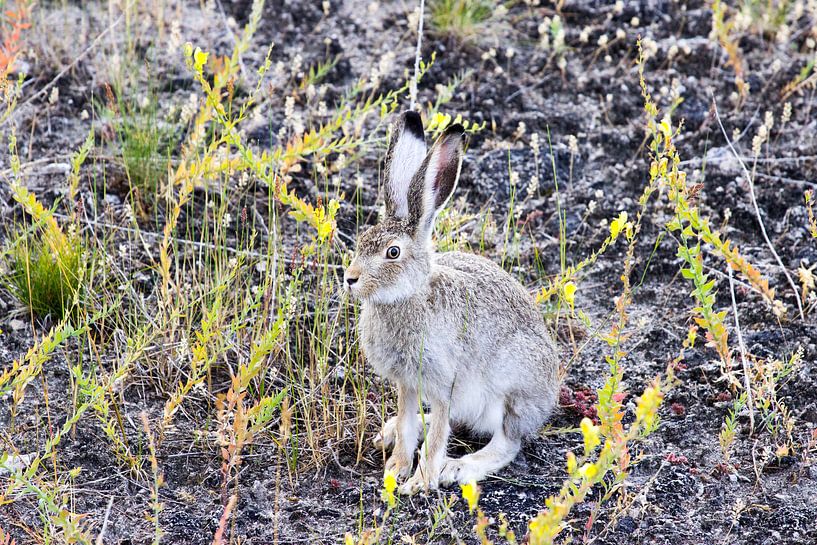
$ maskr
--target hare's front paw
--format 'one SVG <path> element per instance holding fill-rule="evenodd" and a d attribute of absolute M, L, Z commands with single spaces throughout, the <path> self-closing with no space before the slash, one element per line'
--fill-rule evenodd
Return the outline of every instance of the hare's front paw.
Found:
<path fill-rule="evenodd" d="M 441 472 L 440 481 L 443 485 L 456 484 L 454 483 L 465 484 L 474 481 L 480 481 L 486 477 L 487 472 L 477 460 L 465 456 L 459 459 L 448 459 Z"/>
<path fill-rule="evenodd" d="M 399 487 L 398 492 L 403 495 L 413 495 L 420 491 L 427 491 L 439 489 L 440 479 L 440 472 L 421 465 L 417 469 L 413 475 L 404 484 Z"/>
<path fill-rule="evenodd" d="M 386 421 L 381 430 L 375 437 L 373 441 L 375 448 L 388 450 L 394 446 L 397 436 L 397 417 L 391 417 Z"/>
<path fill-rule="evenodd" d="M 412 462 L 395 453 L 388 458 L 385 464 L 385 472 L 394 474 L 398 481 L 401 481 L 409 475 L 412 467 Z"/>

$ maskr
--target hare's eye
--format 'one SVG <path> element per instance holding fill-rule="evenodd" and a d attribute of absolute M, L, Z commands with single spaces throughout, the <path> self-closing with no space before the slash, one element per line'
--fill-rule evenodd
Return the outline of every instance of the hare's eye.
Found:
<path fill-rule="evenodd" d="M 386 257 L 389 259 L 393 260 L 398 258 L 400 254 L 400 248 L 397 246 L 391 246 L 387 249 L 386 253 Z"/>

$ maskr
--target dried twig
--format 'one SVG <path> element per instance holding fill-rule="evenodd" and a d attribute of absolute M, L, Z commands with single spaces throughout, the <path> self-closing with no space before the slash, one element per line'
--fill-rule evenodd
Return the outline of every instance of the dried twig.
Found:
<path fill-rule="evenodd" d="M 95 542 L 96 545 L 104 545 L 104 536 L 107 529 L 108 524 L 112 508 L 114 497 L 110 496 L 108 504 L 105 513 L 102 526 L 99 534 Z"/>
<path fill-rule="evenodd" d="M 214 536 L 213 545 L 224 545 L 224 534 L 232 512 L 237 502 L 238 497 L 235 494 L 231 495 L 220 519 L 219 524 Z"/>
<path fill-rule="evenodd" d="M 735 323 L 735 328 L 737 336 L 744 377 L 744 387 L 747 397 L 747 405 L 749 410 L 750 430 L 750 436 L 754 431 L 754 408 L 750 377 L 750 369 L 746 357 L 746 350 L 742 335 L 739 321 L 738 310 L 736 303 L 733 275 L 731 267 L 727 266 L 731 298 Z"/>
<path fill-rule="evenodd" d="M 410 88 L 410 109 L 414 110 L 416 103 L 417 95 L 418 91 L 417 86 L 418 78 L 420 70 L 421 48 L 424 20 L 425 2 L 424 0 L 420 0 L 420 10 L 418 22 L 418 30 L 417 43 L 415 55 L 414 72 L 414 76 Z"/>

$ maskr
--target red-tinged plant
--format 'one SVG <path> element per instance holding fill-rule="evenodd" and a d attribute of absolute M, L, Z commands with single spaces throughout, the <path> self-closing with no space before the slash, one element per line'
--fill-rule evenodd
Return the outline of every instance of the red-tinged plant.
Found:
<path fill-rule="evenodd" d="M 686 466 L 689 465 L 689 461 L 687 457 L 683 455 L 677 455 L 671 452 L 664 458 L 667 462 L 673 465 L 682 465 Z"/>
<path fill-rule="evenodd" d="M 0 545 L 16 545 L 16 540 L 12 539 L 11 535 L 7 533 L 1 528 L 0 529 Z"/>
<path fill-rule="evenodd" d="M 14 63 L 20 51 L 22 32 L 30 28 L 29 18 L 31 5 L 27 2 L 23 1 L 17 4 L 16 9 L 12 9 L 5 11 L 4 15 L 5 21 L 3 32 L 2 46 L 0 46 L 0 76 L 5 77 L 12 71 Z"/>
<path fill-rule="evenodd" d="M 597 394 L 588 388 L 579 388 L 573 389 L 563 385 L 560 391 L 559 402 L 560 407 L 567 410 L 575 413 L 581 417 L 586 417 L 598 423 L 598 416 L 596 410 Z"/>

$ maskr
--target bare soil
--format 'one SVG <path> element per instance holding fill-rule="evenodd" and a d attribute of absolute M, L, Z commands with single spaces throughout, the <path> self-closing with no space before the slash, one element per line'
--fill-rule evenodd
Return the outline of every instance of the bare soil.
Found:
<path fill-rule="evenodd" d="M 546 275 L 559 272 L 557 197 L 566 219 L 568 262 L 577 262 L 598 246 L 609 231 L 603 221 L 626 209 L 633 215 L 648 175 L 642 99 L 634 61 L 636 36 L 650 36 L 658 51 L 646 64 L 646 77 L 661 107 L 667 108 L 673 81 L 684 99 L 674 116 L 685 120 L 677 143 L 688 174 L 703 184 L 697 202 L 715 226 L 727 221 L 725 233 L 769 280 L 790 312 L 784 321 L 738 278 L 737 303 L 746 349 L 757 356 L 786 357 L 802 346 L 804 364 L 780 391 L 796 422 L 794 435 L 801 448 L 777 458 L 766 430 L 751 437 L 743 414 L 734 452 L 737 473 L 724 472 L 718 435 L 732 402 L 711 350 L 700 345 L 686 353 L 679 385 L 665 399 L 660 428 L 633 452 L 635 462 L 621 499 L 597 504 L 600 494 L 574 509 L 564 536 L 595 543 L 722 544 L 817 544 L 817 465 L 804 447 L 817 426 L 817 323 L 813 314 L 800 321 L 791 289 L 762 238 L 743 173 L 729 151 L 712 110 L 715 101 L 728 134 L 739 128 L 738 152 L 751 162 L 751 140 L 769 109 L 779 121 L 783 106 L 781 91 L 815 52 L 805 49 L 806 33 L 797 34 L 784 46 L 750 36 L 740 41 L 752 91 L 742 108 L 733 107 L 734 75 L 717 43 L 709 38 L 712 14 L 703 2 L 628 1 L 619 14 L 604 2 L 567 0 L 561 10 L 568 45 L 566 70 L 561 74 L 549 52 L 537 46 L 540 18 L 552 9 L 512 7 L 508 27 L 487 31 L 481 41 L 464 44 L 428 33 L 421 48 L 426 59 L 436 52 L 435 64 L 420 85 L 420 100 L 434 100 L 435 86 L 467 73 L 446 110 L 488 125 L 470 140 L 453 208 L 505 217 L 511 192 L 509 170 L 519 174 L 518 201 L 525 226 L 515 272 L 528 280 L 531 291 L 542 285 L 533 255 L 543 256 Z M 275 444 L 262 442 L 249 447 L 240 474 L 240 498 L 230 532 L 237 543 L 337 543 L 381 512 L 382 456 L 370 446 L 358 462 L 352 443 L 323 446 L 336 452 L 326 467 L 289 469 Z M 341 59 L 326 78 L 330 102 L 389 51 L 397 55 L 384 85 L 399 86 L 404 69 L 413 67 L 415 40 L 402 3 L 383 2 L 373 11 L 362 2 L 335 1 L 327 18 L 318 3 L 302 0 L 269 1 L 251 51 L 242 59 L 250 71 L 262 60 L 267 44 L 274 41 L 273 63 L 301 54 L 305 65 L 326 58 L 327 48 Z M 681 276 L 675 241 L 664 228 L 672 212 L 667 205 L 651 206 L 638 247 L 625 375 L 629 402 L 677 355 L 690 323 L 691 287 Z M 563 483 L 565 453 L 580 446 L 580 434 L 556 431 L 577 426 L 584 410 L 577 401 L 601 387 L 606 373 L 605 344 L 586 333 L 576 341 L 589 344 L 568 368 L 560 409 L 547 427 L 504 472 L 482 484 L 481 506 L 490 517 L 505 513 L 518 536 Z M 808 235 L 803 191 L 817 186 L 817 104 L 812 88 L 791 96 L 792 119 L 782 127 L 778 121 L 756 167 L 755 192 L 768 235 L 789 272 L 817 263 L 817 244 Z M 224 502 L 219 451 L 189 439 L 207 417 L 207 408 L 192 405 L 160 450 L 163 544 L 211 543 Z M 120 468 L 94 418 L 84 418 L 59 447 L 59 466 L 80 469 L 72 508 L 100 527 L 110 497 L 114 497 L 105 543 L 150 544 L 149 486 Z M 64 188 L 66 154 L 83 143 L 89 124 L 80 117 L 103 92 L 104 75 L 91 54 L 57 82 L 61 101 L 45 115 L 47 95 L 22 106 L 17 133 L 27 159 L 45 160 L 30 176 L 30 188 L 52 203 Z M 37 451 L 49 431 L 62 425 L 71 403 L 64 354 L 56 354 L 44 371 L 53 422 L 47 420 L 42 385 L 30 389 L 9 437 L 10 399 L 0 404 L 0 440 L 23 452 Z M 435 528 L 432 515 L 456 489 L 403 499 L 388 524 L 395 540 L 408 534 L 421 543 L 474 542 L 473 520 L 460 500 Z M 620 291 L 624 245 L 605 253 L 581 282 L 576 304 L 603 325 Z M 12 327 L 17 303 L 0 291 L 0 372 L 27 349 L 49 324 Z M 86 25 L 85 36 L 94 37 L 108 25 L 103 10 L 42 5 L 49 15 L 34 32 L 60 33 Z M 125 428 L 135 441 L 141 436 L 140 412 L 159 418 L 166 398 L 135 380 L 124 391 Z M 184 37 L 224 54 L 233 46 L 220 20 L 197 22 L 198 7 L 185 7 Z M 162 104 L 178 103 L 196 89 L 178 56 L 155 74 Z M 0 506 L 0 521 L 22 545 L 36 540 L 23 529 L 39 525 L 34 497 L 29 501 Z M 380 149 L 356 159 L 357 172 L 367 181 L 362 196 L 366 223 L 376 221 Z M 262 123 L 247 129 L 259 146 L 272 145 L 284 112 L 273 100 Z M 111 173 L 109 185 L 97 193 L 112 217 L 121 217 L 127 188 Z M 712 255 L 706 261 L 718 283 L 718 308 L 731 309 L 725 264 Z M 22 102 L 57 74 L 32 61 Z M 357 230 L 356 204 L 349 199 L 339 213 L 340 235 L 352 240 Z M 0 220 L 5 225 L 20 214 L 5 186 L 0 191 Z M 221 2 L 226 16 L 246 23 L 250 2 Z M 313 198 L 322 192 L 306 173 L 292 186 Z M 621 28 L 627 36 L 599 49 L 598 36 L 613 36 Z M 537 159 L 528 143 L 531 133 L 540 134 L 542 152 Z M 455 452 L 475 447 L 470 438 L 458 435 Z M 538 172 L 539 192 L 527 198 L 527 183 Z M 573 352 L 568 335 L 559 335 L 567 360 Z M 355 193 L 353 175 L 341 180 L 348 196 Z M 485 254 L 498 259 L 503 245 L 499 239 Z M 577 136 L 578 154 L 569 151 L 568 135 Z M 584 26 L 592 29 L 585 44 L 578 39 Z M 520 121 L 525 123 L 525 136 L 515 138 Z M 496 57 L 481 58 L 492 47 Z M 145 290 L 156 280 L 148 274 Z"/>

